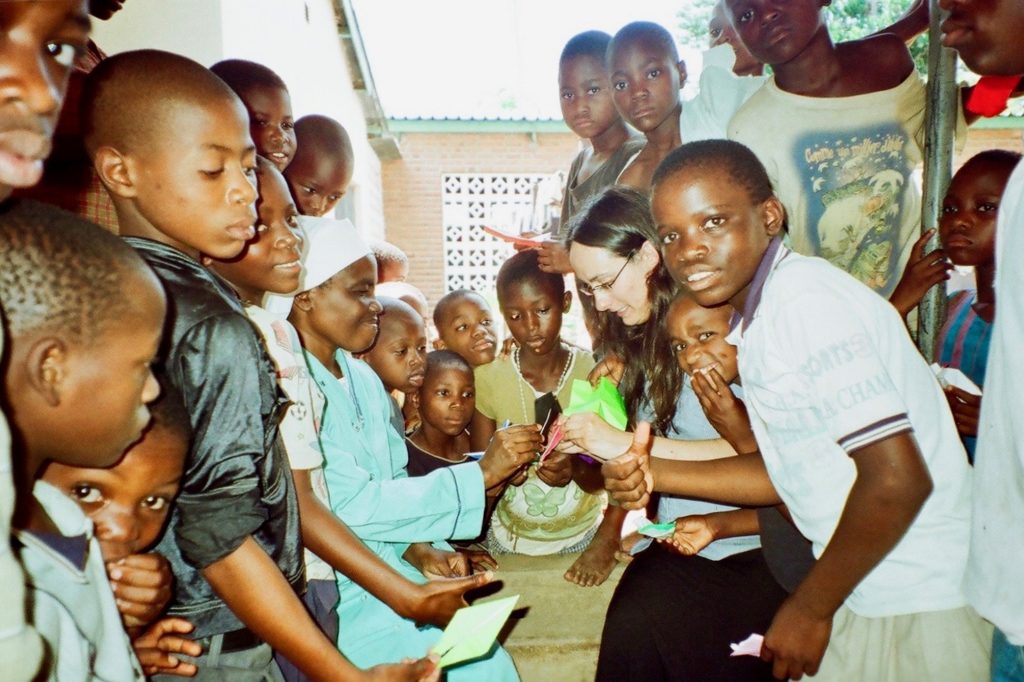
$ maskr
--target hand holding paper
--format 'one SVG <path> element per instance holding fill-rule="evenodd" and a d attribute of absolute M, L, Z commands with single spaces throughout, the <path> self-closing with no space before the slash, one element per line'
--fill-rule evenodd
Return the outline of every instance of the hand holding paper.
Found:
<path fill-rule="evenodd" d="M 439 665 L 443 668 L 477 658 L 488 653 L 494 643 L 496 638 L 518 601 L 519 594 L 502 599 L 473 605 L 457 611 L 431 652 L 440 656 Z"/>
<path fill-rule="evenodd" d="M 655 539 L 663 539 L 671 537 L 675 530 L 675 522 L 667 522 L 663 523 L 649 523 L 639 528 L 637 532 L 645 536 Z"/>
<path fill-rule="evenodd" d="M 543 240 L 536 239 L 532 239 L 518 235 L 510 234 L 489 226 L 482 226 L 482 229 L 488 234 L 518 247 L 529 248 L 537 248 L 543 245 Z"/>

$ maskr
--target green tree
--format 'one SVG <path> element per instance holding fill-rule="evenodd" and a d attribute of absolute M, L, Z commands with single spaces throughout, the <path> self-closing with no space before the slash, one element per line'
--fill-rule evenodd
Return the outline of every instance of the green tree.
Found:
<path fill-rule="evenodd" d="M 834 0 L 826 10 L 826 20 L 834 43 L 865 37 L 890 25 L 906 11 L 909 1 L 895 2 L 888 0 Z M 691 0 L 686 7 L 678 12 L 677 37 L 681 44 L 700 49 L 706 48 L 708 43 L 707 26 L 716 0 Z M 919 70 L 924 74 L 927 69 L 927 35 L 922 35 L 915 40 L 910 49 Z"/>

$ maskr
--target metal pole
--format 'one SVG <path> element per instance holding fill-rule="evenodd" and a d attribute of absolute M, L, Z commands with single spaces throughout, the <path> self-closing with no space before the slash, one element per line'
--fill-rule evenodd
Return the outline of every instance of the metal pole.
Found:
<path fill-rule="evenodd" d="M 937 227 L 943 199 L 951 177 L 953 147 L 958 109 L 958 90 L 955 84 L 956 54 L 954 50 L 942 47 L 940 25 L 944 17 L 937 0 L 929 0 L 929 47 L 925 153 L 924 164 L 921 233 Z M 918 311 L 917 332 L 918 347 L 929 362 L 934 360 L 936 339 L 945 316 L 946 300 L 945 283 L 941 282 L 930 289 L 923 298 Z M 926 247 L 927 252 L 940 246 L 937 231 Z"/>

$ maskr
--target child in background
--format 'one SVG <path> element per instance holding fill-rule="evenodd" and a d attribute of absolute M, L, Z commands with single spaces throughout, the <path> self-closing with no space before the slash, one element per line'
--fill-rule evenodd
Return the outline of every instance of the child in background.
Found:
<path fill-rule="evenodd" d="M 474 368 L 490 363 L 494 360 L 497 350 L 497 337 L 493 327 L 493 316 L 488 304 L 480 294 L 466 289 L 460 289 L 448 293 L 439 300 L 433 311 L 433 320 L 438 336 L 434 343 L 434 348 L 438 350 L 451 350 L 462 356 Z"/>
<path fill-rule="evenodd" d="M 967 606 L 962 590 L 969 525 L 970 471 L 944 396 L 894 308 L 857 281 L 821 260 L 798 255 L 781 245 L 786 213 L 756 155 L 736 142 L 711 141 L 688 144 L 669 155 L 654 177 L 652 209 L 663 243 L 664 260 L 673 277 L 704 307 L 728 303 L 742 315 L 730 336 L 738 345 L 745 400 L 760 452 L 705 462 L 663 461 L 632 453 L 604 467 L 607 487 L 625 505 L 643 504 L 649 489 L 752 507 L 785 502 L 797 526 L 812 542 L 819 561 L 781 606 L 765 636 L 761 657 L 772 662 L 777 679 L 810 674 L 821 680 L 979 680 L 987 666 L 990 630 Z"/>
<path fill-rule="evenodd" d="M 280 675 L 271 653 L 276 650 L 312 676 L 327 668 L 354 680 L 389 674 L 395 679 L 419 679 L 433 669 L 429 660 L 364 674 L 345 660 L 308 615 L 297 594 L 304 586 L 298 507 L 292 482 L 277 442 L 277 423 L 283 399 L 274 378 L 274 366 L 235 292 L 198 262 L 201 256 L 224 260 L 234 258 L 255 235 L 255 148 L 248 134 L 248 118 L 242 102 L 217 76 L 188 58 L 153 50 L 121 53 L 104 61 L 91 73 L 83 95 L 83 126 L 88 151 L 116 206 L 122 233 L 156 271 L 174 306 L 161 354 L 169 382 L 180 391 L 189 410 L 195 436 L 181 491 L 158 550 L 170 560 L 177 580 L 169 614 L 187 615 L 205 652 L 195 663 L 208 679 L 226 680 Z"/>
<path fill-rule="evenodd" d="M 1019 411 L 1020 377 L 1024 375 L 1024 358 L 1019 349 L 1024 325 L 1024 273 L 1018 260 L 1024 249 L 1024 164 L 1018 163 L 1004 190 L 996 227 L 995 290 L 999 292 L 999 314 L 994 323 L 985 381 L 986 398 L 980 414 L 978 447 L 974 475 L 974 503 L 966 591 L 973 606 L 997 627 L 993 635 L 991 677 L 993 681 L 1024 681 L 1024 584 L 1019 578 L 1024 559 L 1024 492 L 1020 483 L 1024 476 L 1024 425 Z M 950 13 L 942 25 L 942 45 L 956 49 L 967 66 L 980 75 L 1010 78 L 1024 74 L 1024 52 L 1020 48 L 1020 38 L 1024 31 L 1024 3 L 1003 0 L 991 2 L 940 0 L 939 6 Z"/>
<path fill-rule="evenodd" d="M 541 445 L 536 427 L 506 429 L 496 437 L 480 462 L 449 467 L 426 476 L 409 479 L 405 469 L 407 459 L 404 438 L 388 425 L 391 418 L 390 398 L 371 369 L 349 353 L 366 351 L 378 333 L 379 303 L 375 300 L 376 264 L 368 247 L 350 222 L 337 220 L 311 232 L 303 291 L 296 295 L 289 319 L 299 332 L 313 377 L 328 402 L 320 434 L 326 462 L 326 481 L 333 510 L 382 560 L 414 582 L 425 582 L 424 575 L 467 575 L 470 562 L 462 555 L 444 550 L 444 539 L 476 536 L 482 525 L 485 490 L 503 484 Z M 405 619 L 345 575 L 337 573 L 340 621 L 353 625 L 341 629 L 337 645 L 347 654 L 362 664 L 427 650 L 441 634 L 436 627 L 419 628 L 413 620 Z M 518 680 L 509 656 L 497 645 L 487 657 L 446 670 L 448 680 Z"/>
<path fill-rule="evenodd" d="M 129 633 L 133 633 L 133 647 L 147 676 L 160 673 L 190 676 L 196 672 L 195 665 L 175 656 L 178 652 L 193 657 L 202 653 L 199 644 L 183 637 L 193 629 L 191 623 L 181 618 L 166 618 L 153 622 L 170 596 L 170 582 L 156 581 L 153 558 L 165 565 L 167 561 L 156 553 L 143 553 L 158 540 L 178 490 L 191 438 L 189 420 L 180 396 L 171 386 L 164 386 L 159 398 L 150 405 L 152 419 L 141 440 L 132 445 L 116 465 L 108 469 L 74 466 L 51 461 L 40 478 L 75 501 L 92 522 L 119 609 Z M 127 617 L 132 606 L 135 619 L 141 616 L 137 608 L 153 604 L 133 604 L 133 595 L 141 592 L 139 587 L 126 590 L 119 583 L 125 573 L 130 576 L 134 571 L 140 578 L 151 577 L 149 591 L 161 589 L 160 608 L 147 614 L 135 628 Z"/>
<path fill-rule="evenodd" d="M 983 387 L 996 303 L 994 286 L 995 270 L 995 227 L 998 210 L 1008 179 L 1021 158 L 1019 153 L 1001 150 L 989 150 L 973 156 L 955 174 L 949 186 L 943 203 L 939 231 L 942 248 L 922 256 L 921 252 L 932 233 L 927 233 L 916 244 L 898 290 L 913 288 L 907 295 L 915 306 L 930 287 L 945 280 L 950 265 L 974 267 L 977 289 L 959 291 L 949 296 L 945 320 L 937 337 L 935 359 L 941 366 L 958 368 L 979 387 Z M 945 390 L 959 432 L 964 442 L 970 462 L 974 461 L 981 397 L 954 386 L 948 386 Z"/>
<path fill-rule="evenodd" d="M 243 102 L 249 115 L 249 129 L 258 154 L 268 159 L 282 172 L 290 163 L 296 152 L 296 137 L 290 97 L 286 84 L 275 72 L 265 66 L 245 60 L 233 59 L 216 63 L 210 69 L 230 86 Z"/>
<path fill-rule="evenodd" d="M 378 297 L 381 308 L 379 332 L 373 346 L 360 356 L 375 372 L 392 398 L 391 404 L 392 414 L 391 421 L 397 432 L 404 436 L 406 432 L 406 421 L 402 410 L 409 396 L 415 394 L 424 383 L 424 370 L 426 359 L 426 333 L 420 315 L 409 305 L 397 299 Z M 396 393 L 404 398 L 401 406 L 396 398 Z"/>
<path fill-rule="evenodd" d="M 764 64 L 751 55 L 749 51 L 736 34 L 725 13 L 724 0 L 718 0 L 714 5 L 708 27 L 709 47 L 713 48 L 720 45 L 728 45 L 734 53 L 735 59 L 732 68 L 733 73 L 739 76 L 763 76 Z"/>
<path fill-rule="evenodd" d="M 727 136 L 752 148 L 766 168 L 791 221 L 787 243 L 798 253 L 826 258 L 882 295 L 890 298 L 908 259 L 920 224 L 920 193 L 911 174 L 922 161 L 926 97 L 924 84 L 902 39 L 888 32 L 834 45 L 824 20 L 824 4 L 818 0 L 801 0 L 771 5 L 761 0 L 726 0 L 725 7 L 738 35 L 754 57 L 772 66 L 773 76 L 743 105 L 730 122 Z M 904 313 L 913 306 L 895 298 L 892 303 Z M 964 120 L 958 119 L 958 137 L 962 137 Z"/>
<path fill-rule="evenodd" d="M 323 216 L 331 212 L 346 192 L 352 179 L 354 168 L 354 153 L 348 133 L 337 121 L 323 115 L 306 115 L 295 123 L 297 150 L 292 160 L 283 172 L 300 213 L 306 216 Z"/>
<path fill-rule="evenodd" d="M 11 410 L 13 433 L 21 447 L 19 491 L 26 505 L 16 521 L 20 554 L 28 582 L 31 621 L 49 648 L 39 679 L 141 679 L 142 674 L 123 627 L 97 540 L 93 537 L 91 524 L 76 504 L 38 477 L 50 461 L 77 467 L 111 467 L 142 433 L 150 417 L 146 404 L 157 398 L 160 388 L 150 369 L 160 342 L 166 307 L 161 284 L 141 259 L 115 236 L 58 208 L 21 200 L 0 208 L 0 250 L 4 255 L 4 267 L 0 269 L 0 289 L 11 339 L 4 380 L 5 399 Z"/>
<path fill-rule="evenodd" d="M 600 31 L 586 31 L 571 38 L 564 47 L 559 60 L 558 77 L 561 112 L 566 123 L 575 134 L 589 143 L 573 160 L 567 178 L 562 202 L 559 237 L 564 237 L 577 207 L 589 197 L 615 182 L 625 165 L 643 146 L 643 138 L 632 134 L 615 107 L 605 58 L 612 36 Z M 539 249 L 539 264 L 544 271 L 567 274 L 572 271 L 565 248 L 560 239 L 547 241 Z"/>
<path fill-rule="evenodd" d="M 775 579 L 760 545 L 758 511 L 663 493 L 658 502 L 657 521 L 676 523 L 676 533 L 664 542 L 676 552 L 657 546 L 642 550 L 634 558 L 623 590 L 609 608 L 599 661 L 598 680 L 631 678 L 652 669 L 683 670 L 693 680 L 771 680 L 771 667 L 756 658 L 721 656 L 721 651 L 752 632 L 763 633 L 786 595 Z M 742 402 L 742 388 L 732 384 L 738 376 L 736 348 L 727 342 L 731 307 L 702 308 L 686 293 L 678 293 L 665 313 L 666 338 L 680 369 L 694 389 L 680 391 L 672 430 L 676 439 L 696 441 L 725 437 L 738 453 L 758 451 Z M 661 635 L 651 643 L 642 624 Z"/>
<path fill-rule="evenodd" d="M 48 152 L 66 90 L 73 60 L 86 49 L 90 25 L 86 9 L 80 0 L 64 0 L 50 3 L 16 2 L 0 3 L 0 73 L 7 84 L 4 107 L 0 108 L 0 128 L 11 131 L 25 130 L 27 135 L 40 137 L 35 157 L 25 157 L 23 148 L 13 155 L 6 148 L 1 153 L 7 162 L 0 164 L 0 202 L 7 201 L 15 187 L 29 187 L 40 181 L 43 171 L 41 154 Z M 11 442 L 5 414 L 0 411 L 0 584 L 5 586 L 0 597 L 0 668 L 12 682 L 28 680 L 37 672 L 42 654 L 40 639 L 25 619 L 24 577 L 11 548 L 11 519 L 15 504 L 15 491 L 11 461 Z M 0 323 L 0 357 L 4 356 L 4 325 Z M 10 39 L 18 35 L 28 37 L 20 40 Z"/>
<path fill-rule="evenodd" d="M 409 476 L 424 476 L 439 468 L 468 462 L 471 449 L 468 427 L 473 417 L 475 405 L 475 386 L 472 368 L 463 357 L 451 351 L 431 351 L 427 356 L 425 373 L 418 395 L 420 422 L 417 428 L 406 436 L 408 459 L 407 469 Z"/>
<path fill-rule="evenodd" d="M 613 38 L 607 52 L 607 70 L 610 74 L 615 107 L 623 119 L 646 137 L 643 149 L 630 159 L 614 183 L 642 190 L 649 188 L 654 171 L 662 159 L 673 149 L 681 145 L 680 118 L 682 110 L 679 92 L 687 78 L 686 65 L 679 57 L 675 42 L 670 33 L 659 25 L 649 22 L 633 22 L 620 29 Z"/>
<path fill-rule="evenodd" d="M 589 354 L 565 344 L 560 337 L 562 315 L 568 311 L 572 298 L 561 275 L 541 271 L 537 251 L 523 251 L 512 256 L 502 265 L 497 278 L 498 299 L 505 321 L 516 343 L 509 356 L 475 368 L 476 408 L 471 429 L 473 450 L 483 449 L 500 423 L 541 424 L 556 417 L 536 412 L 537 401 L 547 395 L 550 405 L 568 406 L 573 380 L 585 380 L 595 363 Z M 583 552 L 565 574 L 565 579 L 582 586 L 601 585 L 614 567 L 624 513 L 613 507 L 606 518 L 602 513 L 606 503 L 595 468 L 577 457 L 559 452 L 550 454 L 544 462 L 528 467 L 524 481 L 506 489 L 496 505 L 488 534 L 490 552 L 540 555 Z"/>
<path fill-rule="evenodd" d="M 389 282 L 405 282 L 409 272 L 409 261 L 407 255 L 397 246 L 389 242 L 381 240 L 375 240 L 370 243 L 377 263 L 378 273 L 378 284 Z"/>
<path fill-rule="evenodd" d="M 337 602 L 339 597 L 333 571 L 340 571 L 358 581 L 370 583 L 382 599 L 404 605 L 418 617 L 433 621 L 452 617 L 449 611 L 462 601 L 456 585 L 443 605 L 430 610 L 418 587 L 400 576 L 368 550 L 332 512 L 323 474 L 323 455 L 318 434 L 325 404 L 323 396 L 312 380 L 294 327 L 252 301 L 267 300 L 266 293 L 291 294 L 300 286 L 299 247 L 302 241 L 298 229 L 297 212 L 282 174 L 267 160 L 259 156 L 256 169 L 260 196 L 257 201 L 258 233 L 238 257 L 228 262 L 213 261 L 211 266 L 229 282 L 247 304 L 245 310 L 261 334 L 276 369 L 276 379 L 291 403 L 278 426 L 292 472 L 300 514 L 300 524 L 306 546 L 304 551 L 307 585 L 303 600 L 323 632 L 334 642 L 338 634 Z M 308 680 L 288 659 L 277 655 L 277 661 L 286 680 Z"/>

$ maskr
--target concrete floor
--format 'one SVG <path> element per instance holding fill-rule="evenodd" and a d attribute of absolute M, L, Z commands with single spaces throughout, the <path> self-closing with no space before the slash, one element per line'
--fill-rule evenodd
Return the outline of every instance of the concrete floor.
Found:
<path fill-rule="evenodd" d="M 621 563 L 601 586 L 585 588 L 564 581 L 563 575 L 578 555 L 559 555 L 540 557 L 501 554 L 496 575 L 503 584 L 493 598 L 520 594 L 518 605 L 503 635 L 503 643 L 514 659 L 523 682 L 593 682 L 601 633 L 607 607 L 624 567 Z"/>

